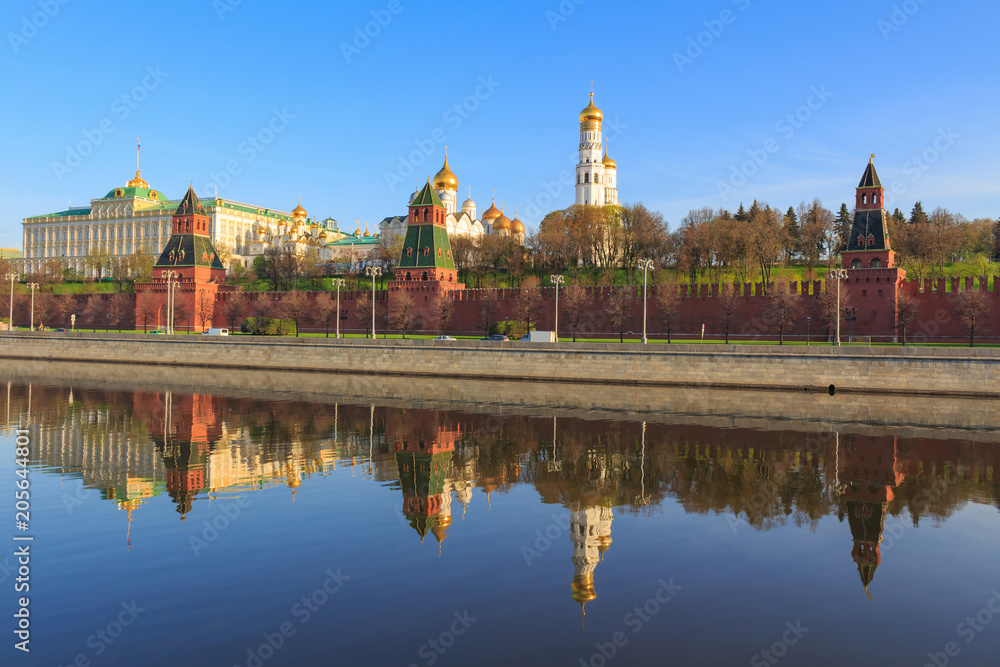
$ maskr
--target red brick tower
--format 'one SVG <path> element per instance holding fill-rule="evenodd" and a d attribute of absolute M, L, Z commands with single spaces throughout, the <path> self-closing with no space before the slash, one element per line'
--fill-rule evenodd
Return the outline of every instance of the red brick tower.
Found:
<path fill-rule="evenodd" d="M 210 219 L 191 186 L 175 211 L 172 221 L 172 234 L 153 268 L 152 282 L 136 284 L 137 304 L 136 322 L 141 324 L 140 299 L 147 299 L 156 310 L 158 323 L 161 314 L 166 318 L 167 282 L 169 273 L 174 272 L 177 283 L 175 308 L 176 326 L 178 330 L 188 327 L 206 329 L 211 327 L 216 294 L 223 291 L 237 291 L 234 287 L 224 285 L 226 270 L 217 254 L 210 237 Z"/>
<path fill-rule="evenodd" d="M 850 294 L 850 306 L 857 309 L 856 314 L 852 311 L 849 315 L 856 317 L 855 331 L 876 336 L 895 336 L 897 293 L 906 276 L 906 272 L 895 266 L 895 254 L 891 247 L 888 220 L 884 207 L 884 191 L 873 163 L 873 154 L 856 190 L 855 215 L 847 249 L 842 254 L 842 267 L 849 270 L 845 287 Z M 841 312 L 842 318 L 849 314 Z"/>

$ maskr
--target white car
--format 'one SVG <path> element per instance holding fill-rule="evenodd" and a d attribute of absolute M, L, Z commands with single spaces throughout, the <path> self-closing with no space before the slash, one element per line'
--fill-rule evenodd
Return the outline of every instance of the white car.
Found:
<path fill-rule="evenodd" d="M 455 338 L 450 336 L 444 335 L 440 336 L 439 336 L 434 339 L 436 341 L 453 341 L 458 340 Z"/>
<path fill-rule="evenodd" d="M 225 328 L 210 328 L 209 330 L 204 332 L 203 335 L 227 336 L 230 334 L 229 329 Z"/>

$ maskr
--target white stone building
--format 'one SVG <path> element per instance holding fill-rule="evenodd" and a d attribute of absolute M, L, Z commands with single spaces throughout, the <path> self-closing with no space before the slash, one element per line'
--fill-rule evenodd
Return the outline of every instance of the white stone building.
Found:
<path fill-rule="evenodd" d="M 593 92 L 590 92 L 590 104 L 581 111 L 579 118 L 580 124 L 579 161 L 576 168 L 575 205 L 594 205 L 598 206 L 619 204 L 617 185 L 617 167 L 615 161 L 610 158 L 604 145 L 602 132 L 603 114 L 593 103 Z"/>

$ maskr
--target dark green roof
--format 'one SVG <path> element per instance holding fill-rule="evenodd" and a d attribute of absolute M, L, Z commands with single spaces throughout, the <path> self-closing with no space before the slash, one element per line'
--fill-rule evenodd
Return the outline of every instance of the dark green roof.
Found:
<path fill-rule="evenodd" d="M 112 189 L 103 199 L 121 199 L 142 198 L 165 202 L 169 199 L 160 192 L 150 188 L 136 187 L 123 187 Z"/>
<path fill-rule="evenodd" d="M 444 208 L 444 205 L 434 189 L 431 186 L 429 181 L 428 181 L 411 203 L 410 206 L 436 206 Z"/>
<path fill-rule="evenodd" d="M 871 210 L 867 211 L 856 211 L 849 241 L 847 251 L 860 251 L 887 250 L 891 249 L 888 231 L 887 215 L 884 210 Z"/>
<path fill-rule="evenodd" d="M 156 268 L 206 266 L 215 269 L 225 269 L 219 258 L 209 237 L 195 234 L 176 234 L 171 236 L 155 265 Z"/>
<path fill-rule="evenodd" d="M 860 181 L 858 188 L 882 188 L 879 178 L 872 161 L 870 161 Z"/>
<path fill-rule="evenodd" d="M 199 199 L 191 186 L 177 206 L 175 215 L 207 215 L 207 214 Z"/>

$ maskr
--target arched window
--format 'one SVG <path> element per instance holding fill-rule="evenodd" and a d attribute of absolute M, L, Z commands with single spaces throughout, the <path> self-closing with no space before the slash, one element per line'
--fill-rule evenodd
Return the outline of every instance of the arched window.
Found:
<path fill-rule="evenodd" d="M 577 177 L 577 184 L 580 184 L 581 182 L 580 174 L 578 172 Z"/>
<path fill-rule="evenodd" d="M 873 258 L 870 263 L 870 268 L 881 268 L 881 262 L 879 258 Z"/>
<path fill-rule="evenodd" d="M 866 298 L 867 296 L 867 290 L 862 290 L 862 298 Z"/>
<path fill-rule="evenodd" d="M 863 193 L 861 198 L 862 200 L 862 205 L 865 205 L 867 202 L 867 195 Z"/>
<path fill-rule="evenodd" d="M 862 265 L 861 260 L 856 258 L 851 262 L 851 269 L 860 269 Z"/>
<path fill-rule="evenodd" d="M 877 204 L 878 202 L 878 194 L 876 193 L 872 195 L 872 202 L 873 204 Z"/>
<path fill-rule="evenodd" d="M 422 273 L 422 277 L 421 280 L 423 281 L 427 281 L 428 279 L 428 275 L 426 271 Z"/>
<path fill-rule="evenodd" d="M 584 183 L 589 183 L 590 181 L 590 175 L 589 173 L 585 173 L 584 176 Z"/>

